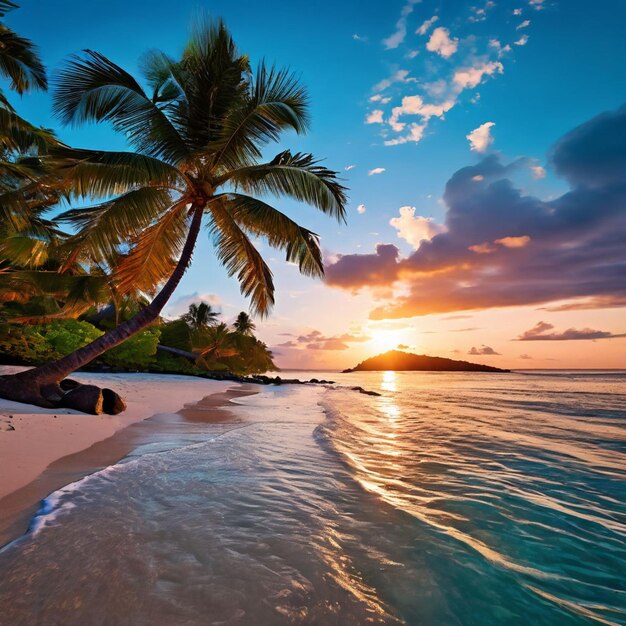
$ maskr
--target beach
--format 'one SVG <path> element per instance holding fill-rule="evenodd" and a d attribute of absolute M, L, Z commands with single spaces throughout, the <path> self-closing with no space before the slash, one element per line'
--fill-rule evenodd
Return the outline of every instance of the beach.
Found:
<path fill-rule="evenodd" d="M 238 384 L 179 375 L 75 373 L 73 378 L 83 383 L 109 387 L 118 392 L 127 402 L 127 410 L 118 415 L 88 415 L 69 409 L 47 409 L 0 399 L 0 545 L 26 529 L 25 525 L 40 501 L 52 491 L 77 478 L 103 466 L 115 463 L 128 452 L 139 434 L 137 430 L 120 435 L 123 431 L 150 418 L 156 421 L 161 417 L 160 428 L 163 429 L 166 418 L 211 396 L 204 404 L 205 410 L 200 419 L 211 419 L 219 414 L 218 407 L 229 400 L 221 394 Z M 0 367 L 0 373 L 11 373 L 24 368 Z M 198 412 L 187 410 L 190 420 Z M 47 468 L 52 468 L 44 477 Z"/>

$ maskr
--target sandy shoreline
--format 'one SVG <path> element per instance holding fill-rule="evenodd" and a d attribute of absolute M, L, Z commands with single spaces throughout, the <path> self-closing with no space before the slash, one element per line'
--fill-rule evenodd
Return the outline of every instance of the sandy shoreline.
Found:
<path fill-rule="evenodd" d="M 25 519 L 30 517 L 42 499 L 52 491 L 80 477 L 123 458 L 141 438 L 146 428 L 162 427 L 183 419 L 204 420 L 220 419 L 219 407 L 227 402 L 230 397 L 254 392 L 234 383 L 182 376 L 151 374 L 106 374 L 80 373 L 72 376 L 81 381 L 109 387 L 119 392 L 128 403 L 127 411 L 117 416 L 104 415 L 98 416 L 86 415 L 67 409 L 45 409 L 0 399 L 0 545 L 24 531 Z M 1 367 L 0 373 L 7 373 L 18 368 Z"/>

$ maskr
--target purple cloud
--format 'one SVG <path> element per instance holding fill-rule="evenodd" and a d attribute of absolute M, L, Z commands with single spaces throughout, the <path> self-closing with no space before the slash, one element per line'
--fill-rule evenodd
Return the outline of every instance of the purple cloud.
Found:
<path fill-rule="evenodd" d="M 492 348 L 488 346 L 484 345 L 479 348 L 473 347 L 468 351 L 468 355 L 479 356 L 490 356 L 501 355 Z"/>
<path fill-rule="evenodd" d="M 384 319 L 497 307 L 547 303 L 561 301 L 584 301 L 586 308 L 624 304 L 626 300 L 626 123 L 626 106 L 616 111 L 602 114 L 573 130 L 557 142 L 549 155 L 553 169 L 570 182 L 570 190 L 551 201 L 524 194 L 509 177 L 521 168 L 528 169 L 531 160 L 522 159 L 504 165 L 496 155 L 490 155 L 475 165 L 463 168 L 450 177 L 445 189 L 444 200 L 448 208 L 445 221 L 448 230 L 424 242 L 407 258 L 401 258 L 399 249 L 392 244 L 379 244 L 374 254 L 356 254 L 340 256 L 327 267 L 326 281 L 329 285 L 353 291 L 364 288 L 389 289 L 396 281 L 404 282 L 407 295 L 387 301 L 369 314 L 372 319 Z"/>
<path fill-rule="evenodd" d="M 517 339 L 519 341 L 556 341 L 579 340 L 593 340 L 622 337 L 626 337 L 626 334 L 614 334 L 610 332 L 591 329 L 590 328 L 578 329 L 571 328 L 561 332 L 548 332 L 555 328 L 552 324 L 544 322 L 540 322 L 532 328 L 521 334 Z"/>

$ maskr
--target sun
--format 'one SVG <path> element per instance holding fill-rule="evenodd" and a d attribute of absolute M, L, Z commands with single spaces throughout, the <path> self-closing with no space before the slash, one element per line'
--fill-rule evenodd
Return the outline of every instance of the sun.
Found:
<path fill-rule="evenodd" d="M 405 333 L 401 330 L 376 330 L 371 333 L 372 338 L 370 342 L 373 352 L 380 353 L 386 352 L 390 350 L 397 349 L 399 345 L 406 343 Z"/>

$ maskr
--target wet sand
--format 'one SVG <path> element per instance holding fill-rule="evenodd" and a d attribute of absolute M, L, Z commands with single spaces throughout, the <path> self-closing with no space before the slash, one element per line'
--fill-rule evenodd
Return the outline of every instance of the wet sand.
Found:
<path fill-rule="evenodd" d="M 182 384 L 173 385 L 174 380 L 151 380 L 144 375 L 139 384 L 133 380 L 134 392 L 152 385 L 154 394 L 159 396 L 170 395 L 169 399 L 160 398 L 158 412 L 155 407 L 143 406 L 141 412 L 136 405 L 137 396 L 128 396 L 131 415 L 126 417 L 126 423 L 110 416 L 88 416 L 74 412 L 66 413 L 13 404 L 7 408 L 4 401 L 0 405 L 0 411 L 6 423 L 9 414 L 14 416 L 8 423 L 15 424 L 16 431 L 4 430 L 0 435 L 0 547 L 26 532 L 30 521 L 45 497 L 61 487 L 119 461 L 139 446 L 160 436 L 167 437 L 184 430 L 185 422 L 217 422 L 232 419 L 233 415 L 226 408 L 229 401 L 237 397 L 256 393 L 255 386 L 207 381 L 199 385 L 200 379 L 183 379 Z M 28 466 L 27 480 L 17 471 L 39 452 L 41 456 Z M 64 436 L 69 430 L 70 434 L 79 434 L 68 442 Z M 72 446 L 79 447 L 68 454 L 62 452 Z M 32 410 L 32 413 L 17 413 L 15 406 L 23 411 Z M 215 392 L 202 397 L 203 390 Z M 49 463 L 43 464 L 48 457 Z"/>

